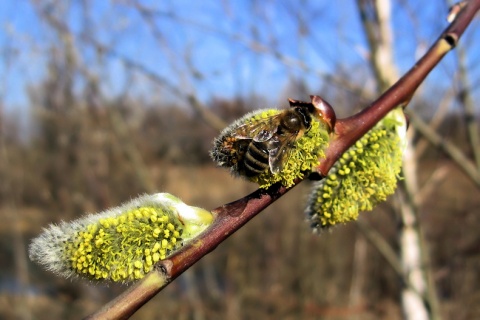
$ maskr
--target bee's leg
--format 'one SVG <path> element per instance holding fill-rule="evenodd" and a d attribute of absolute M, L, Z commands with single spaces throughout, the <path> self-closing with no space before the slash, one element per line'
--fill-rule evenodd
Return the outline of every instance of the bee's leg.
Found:
<path fill-rule="evenodd" d="M 323 175 L 318 172 L 314 171 L 309 174 L 307 178 L 312 181 L 319 181 L 325 178 Z"/>

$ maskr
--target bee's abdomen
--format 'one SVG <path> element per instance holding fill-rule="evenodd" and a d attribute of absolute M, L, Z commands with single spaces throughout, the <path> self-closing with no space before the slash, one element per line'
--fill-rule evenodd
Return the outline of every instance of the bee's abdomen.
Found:
<path fill-rule="evenodd" d="M 265 171 L 269 165 L 269 155 L 264 145 L 265 143 L 252 141 L 250 144 L 248 149 L 245 155 L 244 163 L 245 169 L 245 175 L 248 177 L 254 177 Z"/>

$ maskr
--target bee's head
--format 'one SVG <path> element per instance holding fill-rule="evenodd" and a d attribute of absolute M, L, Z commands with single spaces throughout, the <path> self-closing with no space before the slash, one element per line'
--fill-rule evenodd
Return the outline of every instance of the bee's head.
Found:
<path fill-rule="evenodd" d="M 311 102 L 305 102 L 297 100 L 292 99 L 288 99 L 289 101 L 290 107 L 296 108 L 300 107 L 301 108 L 307 108 L 310 113 L 316 118 L 326 123 L 330 132 L 333 132 L 336 121 L 336 115 L 332 106 L 327 102 L 319 96 L 311 95 Z"/>

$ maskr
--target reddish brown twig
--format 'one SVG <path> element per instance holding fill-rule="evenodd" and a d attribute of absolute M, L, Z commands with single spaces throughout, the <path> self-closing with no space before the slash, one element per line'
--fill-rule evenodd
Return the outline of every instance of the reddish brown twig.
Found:
<path fill-rule="evenodd" d="M 93 319 L 124 319 L 129 317 L 144 304 L 167 285 L 204 256 L 216 248 L 216 246 L 240 228 L 260 212 L 286 193 L 289 189 L 279 185 L 274 185 L 266 190 L 260 189 L 243 198 L 228 204 L 223 205 L 213 210 L 216 217 L 214 224 L 194 241 L 190 243 L 168 258 L 160 262 L 152 273 L 137 283 L 97 312 L 88 318 Z M 422 58 L 394 85 L 366 109 L 354 116 L 337 121 L 333 139 L 326 153 L 327 157 L 319 166 L 319 173 L 326 175 L 334 163 L 347 149 L 390 111 L 398 106 L 406 106 L 418 87 L 446 53 L 455 47 L 460 37 L 473 18 L 476 12 L 480 10 L 480 0 L 463 1 L 461 6 L 456 7 L 454 20 Z M 320 97 L 312 96 L 312 103 L 318 103 Z M 302 180 L 296 180 L 297 185 Z"/>

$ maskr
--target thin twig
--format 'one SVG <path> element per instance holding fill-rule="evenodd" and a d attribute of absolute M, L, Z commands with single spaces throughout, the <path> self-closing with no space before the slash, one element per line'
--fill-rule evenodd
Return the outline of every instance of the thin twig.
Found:
<path fill-rule="evenodd" d="M 429 127 L 418 115 L 413 113 L 409 115 L 412 124 L 424 137 L 430 141 L 434 146 L 439 148 L 447 154 L 467 175 L 476 185 L 476 186 L 480 188 L 480 173 L 475 166 L 464 154 L 464 153 L 451 142 L 447 140 L 442 137 L 436 132 Z"/>
<path fill-rule="evenodd" d="M 469 83 L 466 64 L 466 56 L 464 48 L 459 48 L 458 52 L 459 72 L 460 91 L 458 94 L 458 98 L 464 111 L 463 111 L 469 141 L 473 152 L 474 159 L 478 173 L 480 173 L 480 132 L 478 123 L 475 116 L 475 106 L 470 91 L 472 89 Z"/>
<path fill-rule="evenodd" d="M 145 284 L 147 280 L 140 280 L 127 292 L 135 292 L 139 289 L 142 293 L 142 299 L 136 299 L 135 295 L 126 293 L 112 301 L 98 312 L 92 315 L 90 319 L 118 318 L 122 319 L 129 317 L 152 297 L 205 255 L 213 250 L 224 240 L 240 228 L 252 218 L 290 190 L 280 185 L 275 185 L 265 190 L 260 189 L 245 197 L 234 202 L 223 205 L 213 210 L 216 217 L 215 223 L 195 240 L 168 258 L 158 263 L 156 270 L 161 276 L 158 285 Z M 400 105 L 405 106 L 412 96 L 417 88 L 444 55 L 454 47 L 475 14 L 480 8 L 480 0 L 472 0 L 457 14 L 456 18 L 424 56 L 412 69 L 368 108 L 353 117 L 341 120 L 336 125 L 335 136 L 326 153 L 327 157 L 319 166 L 320 173 L 326 174 L 335 162 L 341 155 L 347 149 L 391 110 Z M 302 180 L 296 180 L 297 185 Z M 135 301 L 134 305 L 130 301 Z M 320 97 L 311 97 L 315 99 Z"/>

